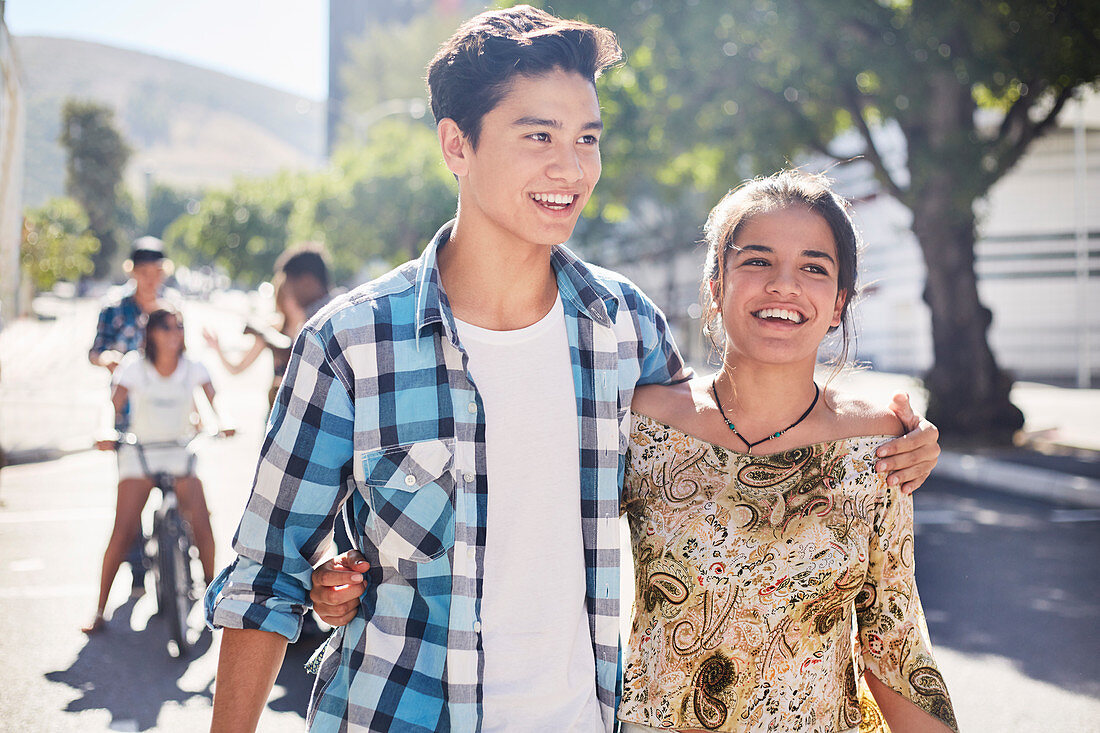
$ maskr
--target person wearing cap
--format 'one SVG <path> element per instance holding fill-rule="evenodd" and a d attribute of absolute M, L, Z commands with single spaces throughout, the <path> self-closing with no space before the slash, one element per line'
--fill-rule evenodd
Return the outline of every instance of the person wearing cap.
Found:
<path fill-rule="evenodd" d="M 123 265 L 131 279 L 118 297 L 108 301 L 100 311 L 95 338 L 88 356 L 93 365 L 105 368 L 113 375 L 125 354 L 140 348 L 144 338 L 145 324 L 148 314 L 157 309 L 163 298 L 163 283 L 166 272 L 163 242 L 156 237 L 144 236 L 133 243 L 129 259 Z M 143 552 L 142 541 L 139 536 L 131 547 L 126 558 L 132 573 L 132 597 L 138 597 L 144 593 L 145 570 L 142 562 Z M 126 429 L 125 422 L 115 424 L 117 429 Z"/>
<path fill-rule="evenodd" d="M 89 359 L 94 365 L 106 368 L 112 375 L 125 353 L 140 348 L 144 333 L 144 324 L 147 314 L 155 310 L 162 297 L 162 288 L 166 270 L 165 265 L 166 261 L 162 241 L 156 237 L 145 236 L 135 240 L 129 258 L 123 266 L 131 278 L 120 297 L 108 302 L 102 309 L 99 315 L 95 339 L 89 352 Z"/>

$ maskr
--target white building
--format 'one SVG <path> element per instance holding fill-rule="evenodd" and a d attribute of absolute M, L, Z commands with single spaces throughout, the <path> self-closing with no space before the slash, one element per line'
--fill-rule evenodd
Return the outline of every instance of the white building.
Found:
<path fill-rule="evenodd" d="M 1024 158 L 977 204 L 978 236 L 975 251 L 980 299 L 994 313 L 989 338 L 999 364 L 1019 378 L 1085 386 L 1100 380 L 1100 320 L 1095 312 L 1100 294 L 1100 199 L 1100 95 L 1067 104 L 1053 130 L 1033 143 Z M 885 371 L 920 373 L 932 365 L 932 347 L 929 311 L 922 298 L 925 270 L 918 243 L 909 230 L 911 212 L 890 197 L 851 190 L 845 180 L 839 180 L 841 191 L 856 199 L 857 222 L 867 243 L 861 266 L 867 296 L 860 305 L 859 356 Z M 868 185 L 866 178 L 854 186 Z"/>
<path fill-rule="evenodd" d="M 19 68 L 8 30 L 4 21 L 4 2 L 0 0 L 0 318 L 7 319 L 13 318 L 19 310 L 17 299 L 20 280 L 19 254 L 22 232 L 22 216 L 21 193 L 23 181 L 24 123 L 24 105 Z"/>

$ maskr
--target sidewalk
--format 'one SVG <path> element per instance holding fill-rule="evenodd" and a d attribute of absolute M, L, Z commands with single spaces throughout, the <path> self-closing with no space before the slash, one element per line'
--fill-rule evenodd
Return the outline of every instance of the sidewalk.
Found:
<path fill-rule="evenodd" d="M 932 475 L 1036 499 L 1065 503 L 1088 508 L 1100 508 L 1100 417 L 1100 389 L 1069 389 L 1028 382 L 1017 382 L 1013 387 L 1012 400 L 1025 414 L 1022 446 L 1015 448 L 1002 448 L 970 452 L 944 451 Z M 898 391 L 909 391 L 915 410 L 924 411 L 926 396 L 919 381 L 912 377 L 864 371 L 843 378 L 852 390 L 884 404 Z"/>

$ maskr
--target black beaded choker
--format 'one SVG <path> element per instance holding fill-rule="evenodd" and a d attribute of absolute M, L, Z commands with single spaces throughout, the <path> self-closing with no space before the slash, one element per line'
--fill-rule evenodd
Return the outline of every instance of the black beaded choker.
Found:
<path fill-rule="evenodd" d="M 779 437 L 799 424 L 808 417 L 816 405 L 820 394 L 819 386 L 814 381 L 815 395 L 811 404 L 800 417 L 787 427 L 758 441 L 750 443 L 736 428 L 734 424 L 726 415 L 717 392 L 716 384 L 717 376 L 712 382 L 712 391 L 719 410 L 728 427 L 747 447 L 747 453 L 751 454 L 752 448 L 768 441 Z"/>

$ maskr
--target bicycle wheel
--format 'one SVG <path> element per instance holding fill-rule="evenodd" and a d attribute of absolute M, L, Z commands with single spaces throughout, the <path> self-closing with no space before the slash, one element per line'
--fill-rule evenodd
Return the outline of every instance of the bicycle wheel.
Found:
<path fill-rule="evenodd" d="M 156 517 L 153 524 L 152 534 L 147 538 L 146 547 L 146 554 L 149 561 L 148 566 L 153 573 L 155 584 L 155 594 L 157 606 L 157 615 L 162 615 L 169 606 L 170 597 L 170 578 L 164 578 L 161 559 L 165 554 L 166 550 L 162 546 L 162 538 L 164 534 L 162 527 L 163 523 Z"/>
<path fill-rule="evenodd" d="M 164 523 L 162 545 L 163 553 L 161 566 L 167 599 L 165 609 L 168 621 L 171 640 L 175 645 L 175 656 L 183 656 L 190 648 L 188 619 L 192 605 L 190 560 L 188 550 L 189 544 L 182 524 L 177 515 L 171 514 Z"/>

